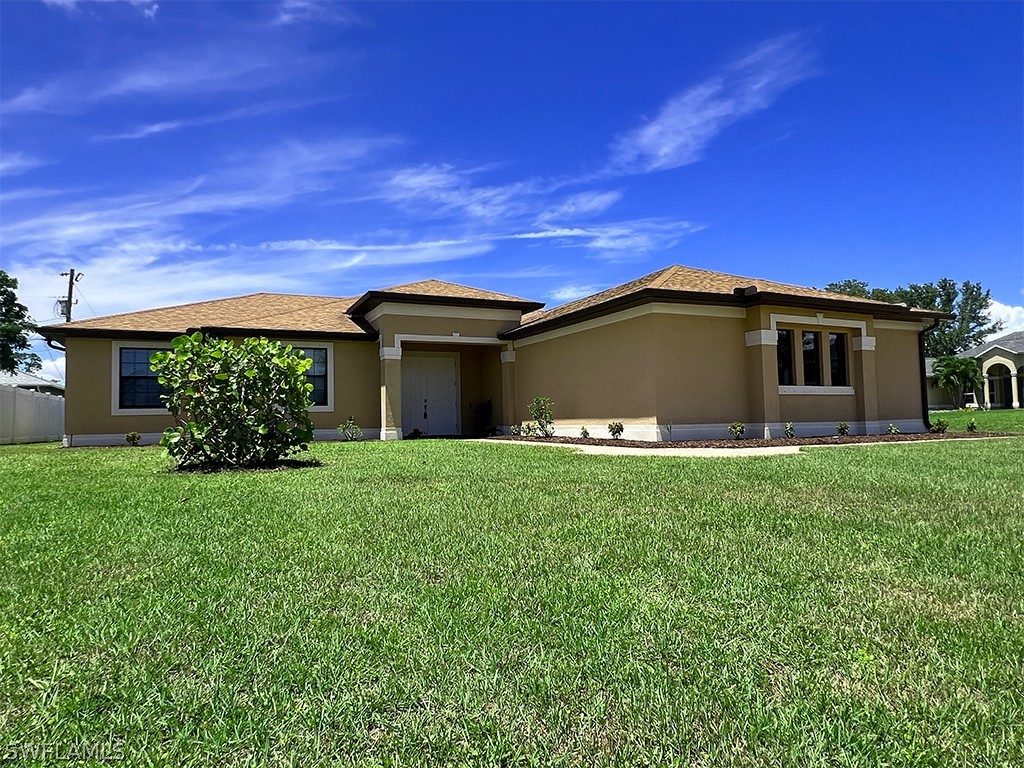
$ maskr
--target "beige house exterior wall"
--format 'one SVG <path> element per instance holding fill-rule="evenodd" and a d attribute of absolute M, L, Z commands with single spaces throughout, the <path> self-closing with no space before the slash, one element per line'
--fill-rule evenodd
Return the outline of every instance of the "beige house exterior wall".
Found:
<path fill-rule="evenodd" d="M 645 315 L 539 341 L 527 339 L 515 343 L 515 387 L 517 406 L 516 423 L 530 420 L 528 405 L 536 396 L 550 397 L 557 425 L 578 435 L 579 425 L 586 425 L 594 436 L 607 436 L 606 427 L 611 420 L 620 421 L 625 425 L 652 425 L 657 424 L 655 390 L 660 367 L 655 322 L 653 315 Z"/>
<path fill-rule="evenodd" d="M 126 432 L 136 431 L 146 436 L 145 442 L 152 442 L 167 428 L 175 424 L 170 414 L 113 413 L 113 374 L 116 363 L 114 356 L 115 343 L 136 347 L 170 347 L 165 340 L 69 338 L 66 343 L 66 379 L 69 384 L 66 395 L 65 431 L 70 444 L 91 444 L 99 442 L 120 442 Z M 375 342 L 353 341 L 323 342 L 309 342 L 333 346 L 333 367 L 330 385 L 333 389 L 333 411 L 312 411 L 310 415 L 319 439 L 332 438 L 338 425 L 350 415 L 373 434 L 379 421 L 380 383 L 378 368 L 378 350 Z M 281 340 L 300 347 L 303 342 L 296 340 Z M 114 440 L 101 440 L 100 436 L 112 436 Z"/>
<path fill-rule="evenodd" d="M 894 422 L 921 414 L 923 409 L 919 355 L 918 333 L 913 329 L 902 330 L 880 329 L 875 332 L 877 340 L 876 358 L 878 371 L 877 382 L 879 410 L 878 417 L 881 422 Z"/>

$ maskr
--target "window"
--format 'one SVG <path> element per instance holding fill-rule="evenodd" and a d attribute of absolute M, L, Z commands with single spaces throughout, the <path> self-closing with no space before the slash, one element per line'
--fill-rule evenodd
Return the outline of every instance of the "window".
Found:
<path fill-rule="evenodd" d="M 831 386 L 845 386 L 849 385 L 848 378 L 846 333 L 829 333 L 829 346 L 831 381 Z"/>
<path fill-rule="evenodd" d="M 778 331 L 778 343 L 777 347 L 778 365 L 778 374 L 779 384 L 783 386 L 795 384 L 795 378 L 793 352 L 793 331 L 785 328 Z"/>
<path fill-rule="evenodd" d="M 161 349 L 122 347 L 119 350 L 119 395 L 118 404 L 120 409 L 145 409 L 164 408 L 165 404 L 160 395 L 167 395 L 170 391 L 158 383 L 156 373 L 150 369 L 150 359 Z"/>
<path fill-rule="evenodd" d="M 816 331 L 802 331 L 802 338 L 804 386 L 819 386 L 823 384 L 822 379 L 820 337 L 820 333 Z"/>
<path fill-rule="evenodd" d="M 306 371 L 307 380 L 313 385 L 313 390 L 310 394 L 313 406 L 328 406 L 328 356 L 327 349 L 323 347 L 296 347 L 305 353 L 306 357 L 313 361 L 312 365 Z"/>

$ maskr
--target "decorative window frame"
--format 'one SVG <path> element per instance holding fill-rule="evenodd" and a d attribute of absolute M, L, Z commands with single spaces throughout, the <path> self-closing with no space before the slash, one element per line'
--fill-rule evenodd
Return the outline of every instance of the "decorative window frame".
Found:
<path fill-rule="evenodd" d="M 122 348 L 139 349 L 167 350 L 172 348 L 171 342 L 143 340 L 134 341 L 122 340 L 114 340 L 111 345 L 111 416 L 171 415 L 166 407 L 154 408 L 120 408 L 120 356 Z"/>
<path fill-rule="evenodd" d="M 848 396 L 856 394 L 853 386 L 831 386 L 831 373 L 828 354 L 828 333 L 846 331 L 848 342 L 845 346 L 847 376 L 850 381 L 853 369 L 853 352 L 874 351 L 875 337 L 867 335 L 867 323 L 863 321 L 826 317 L 822 312 L 811 315 L 792 315 L 771 313 L 769 320 L 770 330 L 757 332 L 760 336 L 752 336 L 753 332 L 748 332 L 747 339 L 748 346 L 756 343 L 770 334 L 774 335 L 776 345 L 778 327 L 780 323 L 794 332 L 794 380 L 802 381 L 804 376 L 802 358 L 797 362 L 800 351 L 799 340 L 803 331 L 819 331 L 821 335 L 820 363 L 823 380 L 828 380 L 828 384 L 812 386 L 802 384 L 777 386 L 779 395 L 819 395 Z M 860 330 L 858 336 L 850 331 Z"/>

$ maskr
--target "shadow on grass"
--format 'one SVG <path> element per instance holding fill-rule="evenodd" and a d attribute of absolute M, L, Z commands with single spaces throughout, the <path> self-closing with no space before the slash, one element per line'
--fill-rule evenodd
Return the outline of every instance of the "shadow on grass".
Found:
<path fill-rule="evenodd" d="M 325 465 L 321 460 L 314 458 L 304 459 L 281 459 L 269 462 L 245 465 L 197 464 L 171 467 L 167 471 L 171 473 L 212 474 L 231 472 L 273 472 L 321 467 Z"/>

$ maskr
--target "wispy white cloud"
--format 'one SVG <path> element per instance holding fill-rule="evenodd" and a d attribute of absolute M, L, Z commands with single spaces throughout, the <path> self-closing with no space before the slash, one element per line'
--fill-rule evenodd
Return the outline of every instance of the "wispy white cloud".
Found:
<path fill-rule="evenodd" d="M 364 23 L 362 19 L 348 6 L 336 1 L 312 0 L 281 0 L 273 24 L 281 26 L 302 23 L 317 23 L 341 26 L 349 26 Z"/>
<path fill-rule="evenodd" d="M 587 296 L 602 290 L 602 286 L 592 285 L 584 285 L 573 283 L 569 283 L 549 292 L 546 297 L 558 302 L 567 302 Z"/>
<path fill-rule="evenodd" d="M 197 127 L 295 110 L 326 101 L 325 98 L 293 101 L 273 101 L 260 104 L 254 104 L 206 116 L 163 121 L 142 125 L 122 133 L 96 136 L 95 141 L 139 139 L 184 128 Z"/>
<path fill-rule="evenodd" d="M 42 159 L 23 152 L 0 152 L 0 175 L 17 175 L 28 171 L 40 166 L 48 164 L 48 161 Z"/>
<path fill-rule="evenodd" d="M 62 255 L 119 238 L 133 237 L 142 233 L 163 236 L 180 232 L 186 217 L 204 214 L 222 214 L 255 209 L 265 210 L 281 206 L 310 193 L 327 190 L 343 181 L 347 173 L 376 153 L 399 142 L 395 137 L 370 137 L 311 143 L 289 141 L 252 153 L 241 154 L 227 159 L 224 165 L 205 175 L 168 184 L 156 189 L 119 196 L 69 203 L 20 219 L 5 219 L 0 237 L 5 247 L 18 246 L 23 254 L 54 253 Z"/>
<path fill-rule="evenodd" d="M 622 198 L 623 192 L 616 190 L 609 191 L 587 191 L 572 195 L 540 214 L 536 220 L 540 223 L 548 223 L 569 220 L 576 220 L 583 217 L 590 217 L 603 213 L 616 203 Z"/>
<path fill-rule="evenodd" d="M 301 57 L 279 56 L 273 48 L 228 43 L 203 49 L 159 53 L 115 71 L 87 72 L 83 71 L 61 76 L 43 85 L 27 87 L 15 96 L 0 104 L 0 111 L 6 116 L 20 113 L 39 112 L 66 114 L 85 109 L 107 100 L 143 97 L 196 97 L 233 91 L 260 89 L 283 81 L 309 62 Z"/>
<path fill-rule="evenodd" d="M 1009 305 L 993 300 L 990 305 L 988 311 L 989 317 L 994 321 L 1004 321 L 1004 330 L 1000 333 L 1009 333 L 1019 331 L 1024 331 L 1024 306 Z"/>
<path fill-rule="evenodd" d="M 122 3 L 133 7 L 140 11 L 147 18 L 155 18 L 160 6 L 153 0 L 42 0 L 43 3 L 49 6 L 61 8 L 69 12 L 79 11 L 83 6 Z"/>
<path fill-rule="evenodd" d="M 373 197 L 416 211 L 442 215 L 460 214 L 477 220 L 494 221 L 509 218 L 527 213 L 536 205 L 535 198 L 538 190 L 534 182 L 516 182 L 504 185 L 490 186 L 474 184 L 473 179 L 482 169 L 457 170 L 453 165 L 441 164 L 401 169 L 386 175 Z"/>
<path fill-rule="evenodd" d="M 643 173 L 681 167 L 698 161 L 714 138 L 728 126 L 768 107 L 786 90 L 813 74 L 813 58 L 802 35 L 790 34 L 767 40 L 751 53 L 727 67 L 724 71 L 670 98 L 655 116 L 638 127 L 619 136 L 613 143 L 606 173 L 612 175 Z"/>

